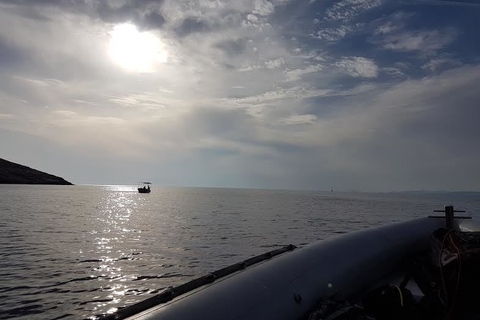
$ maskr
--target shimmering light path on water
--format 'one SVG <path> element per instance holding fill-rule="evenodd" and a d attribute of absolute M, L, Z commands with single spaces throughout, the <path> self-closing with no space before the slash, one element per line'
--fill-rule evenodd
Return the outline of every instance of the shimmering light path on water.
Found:
<path fill-rule="evenodd" d="M 427 215 L 434 209 L 450 203 L 474 216 L 480 214 L 480 202 L 478 195 L 432 195 L 428 196 L 389 194 L 375 194 L 196 188 L 154 188 L 151 194 L 138 194 L 134 186 L 50 186 L 0 185 L 0 319 L 78 319 L 101 313 L 142 300 L 168 286 L 180 284 L 191 278 L 290 243 L 300 246 L 336 235 L 364 228 Z"/>

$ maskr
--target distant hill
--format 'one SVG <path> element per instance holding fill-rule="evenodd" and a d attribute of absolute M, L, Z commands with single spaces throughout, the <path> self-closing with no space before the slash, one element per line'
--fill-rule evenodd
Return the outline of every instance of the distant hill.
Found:
<path fill-rule="evenodd" d="M 0 158 L 0 184 L 37 184 L 60 185 L 73 185 L 69 182 L 60 177 L 59 177 L 43 172 L 18 164 L 5 160 Z"/>

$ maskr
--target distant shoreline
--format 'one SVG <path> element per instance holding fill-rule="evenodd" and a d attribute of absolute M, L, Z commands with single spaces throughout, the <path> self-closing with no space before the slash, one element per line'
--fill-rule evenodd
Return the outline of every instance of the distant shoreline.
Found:
<path fill-rule="evenodd" d="M 74 184 L 60 177 L 47 173 L 22 165 L 0 158 L 0 184 L 4 184 L 13 185 L 17 184 L 36 185 L 72 185 Z"/>
<path fill-rule="evenodd" d="M 424 196 L 447 195 L 465 195 L 478 196 L 480 195 L 480 191 L 460 191 L 456 190 L 452 191 L 444 190 L 419 190 L 397 191 L 371 191 L 349 190 L 335 190 L 333 191 L 325 189 L 303 189 L 271 188 L 237 187 L 206 186 L 189 186 L 167 185 L 158 185 L 154 188 L 168 188 L 191 189 L 205 189 L 234 190 L 269 191 L 292 192 L 324 193 L 329 195 L 352 194 L 361 194 L 384 195 L 404 195 L 419 196 L 426 195 Z M 79 183 L 75 186 L 109 187 L 130 187 L 136 189 L 137 185 L 133 183 L 116 183 L 112 184 L 92 183 Z"/>

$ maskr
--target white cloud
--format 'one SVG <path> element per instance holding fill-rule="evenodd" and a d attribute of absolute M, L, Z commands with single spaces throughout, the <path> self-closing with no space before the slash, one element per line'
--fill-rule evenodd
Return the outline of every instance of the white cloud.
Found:
<path fill-rule="evenodd" d="M 287 75 L 286 81 L 296 81 L 301 80 L 301 76 L 308 74 L 317 72 L 323 70 L 323 66 L 319 64 L 315 64 L 317 65 L 309 65 L 308 67 L 301 69 L 286 70 L 286 77 Z"/>
<path fill-rule="evenodd" d="M 391 22 L 387 22 L 387 23 L 383 25 L 376 28 L 374 32 L 374 34 L 389 34 L 402 28 L 401 27 L 400 25 L 395 25 L 395 24 Z"/>
<path fill-rule="evenodd" d="M 56 110 L 51 113 L 65 117 L 72 117 L 77 116 L 77 113 L 72 111 L 66 110 Z"/>
<path fill-rule="evenodd" d="M 480 188 L 480 172 L 476 169 L 480 160 L 477 137 L 478 127 L 475 115 L 480 114 L 476 105 L 479 94 L 475 89 L 480 78 L 480 66 L 464 67 L 446 72 L 434 77 L 420 80 L 407 80 L 395 85 L 377 89 L 367 95 L 355 96 L 350 100 L 344 100 L 337 105 L 338 111 L 323 118 L 319 117 L 310 126 L 299 126 L 295 132 L 279 131 L 269 137 L 275 137 L 278 143 L 282 142 L 305 148 L 304 159 L 313 158 L 312 163 L 308 165 L 298 158 L 293 162 L 298 166 L 303 165 L 315 169 L 315 163 L 322 162 L 322 167 L 330 172 L 335 171 L 341 172 L 340 176 L 346 175 L 346 181 L 349 186 L 357 184 L 365 186 L 364 178 L 369 181 L 368 185 L 377 190 L 386 189 L 451 189 Z M 344 112 L 349 105 L 349 112 Z M 336 181 L 341 178 L 336 174 Z"/>
<path fill-rule="evenodd" d="M 238 69 L 239 72 L 245 72 L 263 69 L 276 69 L 281 67 L 285 65 L 285 60 L 282 58 L 276 58 L 278 59 L 274 59 L 266 61 L 262 64 L 244 66 Z"/>
<path fill-rule="evenodd" d="M 312 184 L 322 180 L 331 172 L 337 172 L 347 183 L 358 178 L 368 187 L 401 181 L 411 167 L 419 170 L 432 164 L 428 155 L 444 154 L 442 139 L 447 139 L 453 148 L 470 143 L 479 134 L 471 119 L 478 119 L 476 108 L 467 109 L 469 101 L 478 101 L 475 89 L 479 79 L 479 68 L 473 66 L 439 74 L 446 66 L 456 66 L 447 56 L 430 56 L 422 61 L 424 69 L 434 71 L 435 76 L 420 80 L 409 80 L 409 72 L 419 61 L 395 63 L 396 59 L 408 55 L 392 53 L 388 55 L 369 52 L 369 56 L 385 60 L 375 60 L 359 56 L 365 48 L 350 46 L 346 38 L 352 30 L 370 30 L 385 22 L 382 18 L 366 24 L 357 24 L 356 17 L 382 3 L 374 0 L 351 0 L 331 1 L 325 16 L 307 14 L 308 20 L 289 28 L 298 16 L 285 19 L 286 10 L 278 10 L 278 16 L 271 20 L 279 1 L 167 1 L 160 3 L 165 19 L 164 25 L 151 29 L 165 44 L 172 59 L 161 65 L 155 74 L 141 74 L 123 71 L 115 66 L 107 57 L 108 32 L 113 25 L 96 18 L 59 11 L 45 13 L 49 18 L 38 22 L 0 11 L 0 36 L 13 52 L 22 52 L 16 57 L 22 62 L 9 74 L 10 65 L 2 64 L 0 79 L 0 127 L 4 130 L 16 130 L 90 154 L 98 160 L 105 155 L 147 156 L 155 165 L 144 170 L 167 171 L 162 162 L 166 154 L 177 164 L 185 153 L 192 162 L 202 163 L 201 151 L 208 148 L 214 164 L 228 152 L 228 162 L 233 168 L 241 162 L 246 168 L 238 175 L 247 175 L 260 168 L 251 164 L 268 163 L 275 178 L 284 179 L 288 168 L 301 168 L 289 180 L 302 184 L 300 177 L 312 176 Z M 409 31 L 396 22 L 378 27 L 372 38 L 379 41 L 376 49 L 422 53 L 432 53 L 452 43 L 457 33 L 453 31 Z M 457 122 L 462 129 L 437 138 L 450 126 L 430 124 Z M 439 166 L 441 172 L 460 170 L 450 165 Z M 390 75 L 387 81 L 380 83 L 376 77 Z M 316 29 L 309 38 L 305 25 Z M 423 161 L 415 162 L 412 154 L 424 157 Z M 353 40 L 358 41 L 364 34 L 356 32 Z M 475 170 L 476 164 L 463 166 L 471 171 Z M 393 179 L 381 179 L 385 171 Z M 339 39 L 348 46 L 336 46 Z M 466 152 L 475 152 L 474 148 L 462 148 Z M 312 36 L 325 41 L 313 41 Z"/>
<path fill-rule="evenodd" d="M 65 83 L 63 81 L 56 79 L 48 79 L 50 78 L 42 79 L 37 79 L 24 77 L 18 76 L 14 76 L 13 78 L 20 81 L 33 85 L 39 86 L 42 87 L 65 87 Z"/>
<path fill-rule="evenodd" d="M 256 14 L 263 16 L 267 16 L 274 12 L 274 5 L 270 2 L 266 0 L 255 0 L 254 10 L 252 11 L 255 15 Z"/>
<path fill-rule="evenodd" d="M 267 61 L 266 60 L 265 64 L 268 69 L 273 69 L 278 68 L 284 65 L 285 65 L 285 63 L 284 59 L 281 58 L 273 60 Z"/>
<path fill-rule="evenodd" d="M 353 19 L 364 11 L 372 9 L 381 5 L 383 0 L 343 0 L 338 2 L 337 2 L 326 10 L 324 19 L 328 21 L 338 21 L 336 20 L 344 21 L 348 21 Z"/>
<path fill-rule="evenodd" d="M 245 28 L 250 28 L 254 29 L 258 32 L 261 32 L 269 29 L 271 26 L 268 22 L 268 16 L 263 16 L 257 13 L 257 15 L 250 13 L 249 13 L 246 18 L 242 21 L 242 26 Z"/>
<path fill-rule="evenodd" d="M 362 57 L 348 57 L 344 58 L 334 64 L 339 68 L 339 69 L 351 76 L 354 77 L 377 78 L 378 74 L 378 67 L 373 60 Z"/>
<path fill-rule="evenodd" d="M 401 76 L 405 75 L 403 71 L 399 68 L 391 67 L 383 67 L 385 68 L 381 68 L 381 72 L 385 73 L 392 76 Z"/>
<path fill-rule="evenodd" d="M 336 41 L 344 38 L 347 34 L 347 33 L 351 31 L 351 28 L 347 26 L 340 26 L 342 27 L 334 28 L 327 28 L 320 30 L 315 33 L 311 34 L 312 37 L 317 39 L 331 41 Z"/>
<path fill-rule="evenodd" d="M 303 50 L 298 51 L 299 50 L 295 49 L 295 53 L 301 53 L 296 56 L 296 58 L 307 60 L 313 59 L 312 60 L 325 62 L 327 60 L 325 56 L 327 55 L 323 52 L 313 50 L 305 52 L 301 51 Z"/>
<path fill-rule="evenodd" d="M 240 68 L 240 69 L 237 70 L 240 72 L 246 72 L 251 71 L 258 70 L 263 68 L 263 66 L 259 65 L 248 65 L 250 66 L 245 66 Z"/>
<path fill-rule="evenodd" d="M 419 3 L 422 4 L 426 4 L 442 6 L 451 6 L 470 7 L 476 8 L 480 7 L 480 4 L 478 3 L 462 1 L 455 1 L 435 0 L 420 0 Z"/>
<path fill-rule="evenodd" d="M 135 94 L 129 94 L 129 95 L 112 98 L 109 100 L 117 104 L 128 107 L 137 108 L 154 109 L 158 109 L 165 108 L 165 99 L 159 99 L 156 95 L 152 94 L 142 93 Z"/>
<path fill-rule="evenodd" d="M 255 23 L 259 21 L 258 17 L 252 14 L 250 14 L 247 16 L 247 20 L 253 23 Z"/>
<path fill-rule="evenodd" d="M 435 30 L 431 31 L 405 32 L 399 34 L 389 35 L 384 39 L 383 48 L 390 50 L 401 51 L 416 51 L 424 53 L 433 53 L 443 48 L 455 40 L 457 33 L 453 30 L 442 31 Z"/>
<path fill-rule="evenodd" d="M 97 103 L 93 102 L 80 99 L 73 99 L 72 101 L 78 104 L 85 105 L 90 105 L 94 106 L 98 105 Z"/>
<path fill-rule="evenodd" d="M 241 98 L 221 99 L 218 104 L 223 105 L 242 106 L 247 107 L 284 100 L 293 99 L 299 99 L 299 100 L 308 98 L 317 97 L 327 96 L 334 93 L 334 91 L 329 89 L 310 89 L 298 86 L 293 87 L 278 89 L 266 92 L 262 94 Z"/>
<path fill-rule="evenodd" d="M 452 59 L 446 58 L 439 58 L 435 59 L 432 59 L 422 65 L 422 69 L 430 70 L 430 71 L 434 72 L 443 67 L 457 67 L 461 65 L 462 64 L 458 61 Z"/>
<path fill-rule="evenodd" d="M 100 126 L 108 126 L 111 130 L 112 126 L 121 126 L 126 124 L 127 120 L 116 117 L 110 116 L 97 116 L 87 115 L 81 114 L 67 110 L 58 110 L 51 113 L 52 117 L 44 122 L 53 126 L 69 128 L 73 129 L 76 127 L 83 129 L 90 127 L 98 128 Z"/>
<path fill-rule="evenodd" d="M 298 125 L 313 124 L 317 119 L 318 118 L 314 115 L 310 114 L 306 114 L 302 115 L 293 115 L 289 117 L 281 119 L 280 122 L 287 125 Z"/>

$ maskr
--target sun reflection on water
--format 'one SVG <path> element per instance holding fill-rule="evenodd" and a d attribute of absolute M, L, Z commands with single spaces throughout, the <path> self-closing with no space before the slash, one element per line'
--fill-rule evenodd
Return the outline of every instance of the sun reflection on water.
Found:
<path fill-rule="evenodd" d="M 88 220 L 88 230 L 84 235 L 81 251 L 81 262 L 85 264 L 85 277 L 91 277 L 95 290 L 88 291 L 86 303 L 90 312 L 94 314 L 98 311 L 102 313 L 113 312 L 119 307 L 128 305 L 139 301 L 139 297 L 156 293 L 168 286 L 176 284 L 182 279 L 192 278 L 192 273 L 181 271 L 187 267 L 181 259 L 187 249 L 175 245 L 180 238 L 185 237 L 190 240 L 189 228 L 184 225 L 188 222 L 184 215 L 177 215 L 177 208 L 172 206 L 171 198 L 165 197 L 157 198 L 157 194 L 146 196 L 138 193 L 135 187 L 128 186 L 101 186 L 101 191 L 96 193 L 97 197 Z M 195 267 L 197 262 L 193 260 L 188 267 Z M 192 245 L 195 245 L 195 239 L 191 239 Z M 170 236 L 171 242 L 165 242 Z"/>
<path fill-rule="evenodd" d="M 132 252 L 124 252 L 124 241 L 133 241 L 141 233 L 131 221 L 132 216 L 138 211 L 138 195 L 135 188 L 127 186 L 106 186 L 104 190 L 106 191 L 100 199 L 97 206 L 98 210 L 94 224 L 95 229 L 90 232 L 92 239 L 92 243 L 95 247 L 92 253 L 97 257 L 99 264 L 90 270 L 98 277 L 99 281 L 106 282 L 102 287 L 102 291 L 107 291 L 111 293 L 96 301 L 93 299 L 95 304 L 94 310 L 105 310 L 106 306 L 118 304 L 123 296 L 127 295 L 129 288 L 125 283 L 132 280 L 133 276 L 125 273 L 119 265 L 119 260 L 134 260 L 134 250 L 132 247 Z M 114 313 L 118 308 L 110 308 L 107 313 Z"/>

